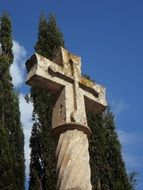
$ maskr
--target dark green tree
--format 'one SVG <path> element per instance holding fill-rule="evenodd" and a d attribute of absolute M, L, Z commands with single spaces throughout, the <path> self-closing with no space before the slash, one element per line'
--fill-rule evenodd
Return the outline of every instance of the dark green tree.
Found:
<path fill-rule="evenodd" d="M 12 164 L 12 159 L 10 153 L 10 149 L 8 139 L 8 135 L 6 134 L 8 134 L 6 130 L 2 125 L 1 123 L 0 125 L 0 174 L 1 172 L 0 181 L 0 189 L 4 189 L 11 190 L 13 189 L 14 180 L 12 168 L 10 167 Z"/>
<path fill-rule="evenodd" d="M 30 173 L 29 190 L 56 190 L 56 175 L 55 148 L 52 136 L 51 135 L 51 130 L 52 104 L 54 101 L 55 96 L 45 90 L 36 88 L 31 88 L 31 98 L 34 106 L 33 117 L 34 122 L 30 142 L 31 152 Z M 51 15 L 47 19 L 43 14 L 40 19 L 39 25 L 38 38 L 37 42 L 35 46 L 35 51 L 39 54 L 43 56 L 52 60 L 54 56 L 54 52 L 60 47 L 58 46 L 64 46 L 64 43 L 62 35 L 58 26 L 57 27 L 55 16 Z"/>
<path fill-rule="evenodd" d="M 63 36 L 56 22 L 56 19 L 54 15 L 50 14 L 48 20 L 46 19 L 44 15 L 41 15 L 39 25 L 38 39 L 36 44 L 35 47 L 35 51 L 41 55 L 47 58 L 52 60 L 54 56 L 57 49 L 61 46 L 65 47 L 64 46 L 64 43 Z"/>
<path fill-rule="evenodd" d="M 121 148 L 116 131 L 114 119 L 113 114 L 108 110 L 103 114 L 95 116 L 87 111 L 88 115 L 88 122 L 90 127 L 92 131 L 92 135 L 90 139 L 90 154 L 91 158 L 90 160 L 92 175 L 92 184 L 94 190 L 131 190 L 124 163 L 122 159 L 121 152 Z M 51 124 L 52 104 L 54 101 L 54 96 L 49 93 L 45 90 L 43 90 L 36 88 L 31 88 L 31 98 L 34 106 L 33 117 L 34 122 L 30 142 L 31 152 L 30 175 L 30 181 L 29 190 L 52 190 L 56 189 L 55 162 L 54 149 L 55 151 L 53 140 L 51 136 Z M 42 15 L 40 19 L 38 36 L 38 40 L 35 47 L 35 51 L 41 55 L 48 58 L 52 60 L 54 56 L 54 52 L 58 49 L 59 46 L 64 46 L 64 43 L 62 35 L 56 23 L 54 15 L 50 15 L 48 20 Z"/>
<path fill-rule="evenodd" d="M 136 184 L 137 186 L 137 181 L 136 176 L 137 178 L 138 173 L 134 171 L 135 172 L 131 172 L 129 175 L 129 181 L 131 185 L 131 190 L 135 190 Z"/>
<path fill-rule="evenodd" d="M 91 162 L 92 181 L 93 189 L 98 190 L 131 190 L 131 186 L 127 175 L 125 165 L 122 158 L 121 152 L 121 148 L 117 133 L 116 132 L 114 117 L 112 113 L 108 108 L 104 113 L 95 117 L 92 113 L 88 113 L 88 119 L 89 125 L 92 130 L 92 135 L 90 141 L 90 153 L 91 157 L 90 164 Z"/>
<path fill-rule="evenodd" d="M 31 154 L 30 171 L 31 176 L 30 174 L 30 176 L 29 189 L 32 190 L 37 190 L 41 189 L 42 190 L 42 169 L 40 159 L 41 161 L 41 135 L 39 130 L 38 123 L 34 123 L 33 126 L 31 135 L 30 144 L 31 150 Z"/>
<path fill-rule="evenodd" d="M 23 132 L 21 124 L 20 119 L 19 103 L 18 96 L 15 92 L 12 83 L 12 79 L 9 71 L 11 65 L 13 61 L 12 44 L 12 35 L 11 37 L 12 29 L 11 22 L 9 17 L 7 13 L 4 13 L 0 20 L 0 44 L 1 48 L 0 53 L 0 189 L 9 190 L 24 190 L 24 178 L 25 180 L 24 171 L 25 167 L 24 166 L 24 139 Z"/>

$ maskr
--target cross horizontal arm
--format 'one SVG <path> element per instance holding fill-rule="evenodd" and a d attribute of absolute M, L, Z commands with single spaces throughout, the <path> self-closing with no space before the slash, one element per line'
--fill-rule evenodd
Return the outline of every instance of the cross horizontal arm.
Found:
<path fill-rule="evenodd" d="M 51 69 L 57 66 L 58 67 L 57 65 L 48 59 L 44 58 L 44 57 L 39 55 L 35 53 L 31 58 L 27 60 L 26 65 L 28 73 L 26 81 L 26 84 L 33 86 L 38 87 L 45 89 L 47 89 L 53 92 L 56 92 L 60 90 L 65 86 L 67 82 L 61 78 L 60 78 L 56 76 L 53 77 L 52 74 L 53 70 Z"/>
<path fill-rule="evenodd" d="M 81 76 L 80 80 L 79 81 L 79 86 L 81 87 L 83 95 L 84 95 L 85 101 L 86 106 L 85 107 L 90 111 L 96 114 L 99 113 L 103 112 L 107 106 L 107 104 L 105 96 L 105 87 L 101 86 L 103 85 L 96 84 L 96 83 Z"/>
<path fill-rule="evenodd" d="M 75 63 L 75 65 L 65 66 L 59 65 L 51 61 L 36 53 L 26 62 L 26 65 L 28 73 L 26 83 L 32 86 L 41 87 L 39 88 L 47 89 L 53 92 L 61 91 L 65 86 L 69 84 L 69 83 L 74 84 L 75 82 L 79 84 L 79 88 L 82 89 L 82 95 L 84 95 L 85 103 L 87 109 L 95 113 L 99 113 L 103 111 L 106 108 L 107 104 L 105 97 L 105 88 L 102 86 L 92 81 L 87 79 L 79 74 L 78 73 L 80 73 L 80 71 L 78 63 Z M 74 77 L 73 73 L 73 69 L 74 67 L 79 69 L 77 71 L 77 77 L 76 74 Z"/>

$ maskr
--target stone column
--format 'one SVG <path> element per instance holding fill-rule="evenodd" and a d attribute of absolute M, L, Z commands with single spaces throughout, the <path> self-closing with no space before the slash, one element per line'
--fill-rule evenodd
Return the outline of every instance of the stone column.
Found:
<path fill-rule="evenodd" d="M 88 149 L 89 145 L 88 141 L 88 137 L 90 134 L 90 129 L 87 128 L 87 126 L 83 126 L 79 124 L 75 123 L 68 123 L 57 127 L 53 132 L 55 135 L 59 135 L 58 143 L 56 151 L 57 165 L 57 173 L 58 177 L 57 188 L 59 190 L 91 190 L 92 188 L 90 178 L 91 178 L 91 174 L 89 162 L 89 153 Z"/>

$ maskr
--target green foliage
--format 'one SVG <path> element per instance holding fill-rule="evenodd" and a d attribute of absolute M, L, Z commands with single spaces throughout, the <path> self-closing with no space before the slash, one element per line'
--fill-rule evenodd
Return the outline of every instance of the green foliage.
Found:
<path fill-rule="evenodd" d="M 0 150 L 1 148 L 1 170 L 3 175 L 0 176 L 0 188 L 2 185 L 3 189 L 7 189 L 24 190 L 24 178 L 25 180 L 24 173 L 24 138 L 20 120 L 19 103 L 18 97 L 13 88 L 12 81 L 9 71 L 11 65 L 13 61 L 12 47 L 12 43 L 11 30 L 12 32 L 11 23 L 9 17 L 6 12 L 0 19 L 0 40 L 1 48 L 2 52 L 0 56 L 0 112 L 0 136 L 4 136 L 1 139 Z M 2 161 L 4 156 L 7 157 L 3 163 Z M 6 145 L 4 148 L 4 143 Z M 9 169 L 6 168 L 9 167 Z"/>
<path fill-rule="evenodd" d="M 32 130 L 32 132 L 30 142 L 31 152 L 31 156 L 30 171 L 32 175 L 30 176 L 31 178 L 30 177 L 29 189 L 32 190 L 41 190 L 42 188 L 42 183 L 41 185 L 42 178 L 41 180 L 42 176 L 42 168 L 39 161 L 40 161 L 41 157 L 41 144 L 38 142 L 41 142 L 41 138 L 40 131 L 38 129 L 38 124 L 34 123 Z"/>
<path fill-rule="evenodd" d="M 92 181 L 93 189 L 98 190 L 131 190 L 131 187 L 127 176 L 126 173 L 125 165 L 122 159 L 121 152 L 121 148 L 116 131 L 115 127 L 114 118 L 113 114 L 111 113 L 109 109 L 102 114 L 95 117 L 95 116 L 90 113 L 88 113 L 88 119 L 89 125 L 92 131 L 92 135 L 90 141 L 89 140 L 90 147 L 89 145 L 90 154 L 90 158 L 92 177 Z"/>
<path fill-rule="evenodd" d="M 39 27 L 38 40 L 35 47 L 35 51 L 41 55 L 52 60 L 52 59 L 54 56 L 54 54 L 59 47 L 62 46 L 64 47 L 64 42 L 62 33 L 60 31 L 59 27 L 57 26 L 56 19 L 54 15 L 50 14 L 48 20 L 48 22 L 44 15 L 41 16 L 40 19 Z"/>
<path fill-rule="evenodd" d="M 138 174 L 138 173 L 134 171 L 135 172 L 132 172 L 130 173 L 128 179 L 129 177 L 129 181 L 131 185 L 131 190 L 135 190 L 135 186 L 137 185 L 137 181 L 136 177 Z"/>
<path fill-rule="evenodd" d="M 7 13 L 3 13 L 5 14 L 1 17 L 0 35 L 0 39 L 2 51 L 2 53 L 7 55 L 9 60 L 8 63 L 9 64 L 11 64 L 13 60 L 12 47 L 13 43 L 12 45 L 12 36 L 11 38 L 12 29 L 11 22 L 9 17 Z"/>
<path fill-rule="evenodd" d="M 15 189 L 14 188 L 14 180 L 12 168 L 10 167 L 12 164 L 12 159 L 10 153 L 10 149 L 9 145 L 7 132 L 5 128 L 1 125 L 0 126 L 0 175 L 1 173 L 0 178 L 0 189 L 11 190 Z"/>
<path fill-rule="evenodd" d="M 29 190 L 35 189 L 52 190 L 56 189 L 56 170 L 55 151 L 55 147 L 51 133 L 52 103 L 54 100 L 55 96 L 46 90 L 35 88 L 31 88 L 31 98 L 33 102 L 34 107 L 33 116 L 33 120 L 34 122 L 30 142 L 31 152 L 30 173 Z M 60 46 L 64 46 L 64 42 L 60 30 L 57 26 L 55 16 L 51 15 L 49 16 L 48 21 L 43 14 L 40 19 L 38 36 L 38 40 L 35 46 L 35 51 L 39 54 L 50 59 L 54 58 L 54 53 Z"/>

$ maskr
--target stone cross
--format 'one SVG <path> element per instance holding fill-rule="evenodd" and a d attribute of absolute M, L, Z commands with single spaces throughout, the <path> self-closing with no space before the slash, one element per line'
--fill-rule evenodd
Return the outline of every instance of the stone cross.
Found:
<path fill-rule="evenodd" d="M 104 111 L 107 105 L 105 97 L 105 88 L 102 86 L 92 81 L 87 79 L 81 75 L 81 58 L 70 53 L 65 49 L 61 47 L 52 61 L 41 56 L 36 53 L 26 62 L 26 65 L 28 73 L 26 83 L 33 86 L 49 90 L 51 92 L 55 93 L 57 96 L 53 110 L 52 121 L 53 134 L 58 140 L 57 148 L 56 152 L 57 162 L 57 173 L 58 177 L 57 188 L 59 190 L 91 190 L 92 188 L 90 180 L 91 175 L 89 163 L 88 140 L 89 135 L 90 137 L 91 131 L 87 124 L 86 109 L 96 114 Z"/>

